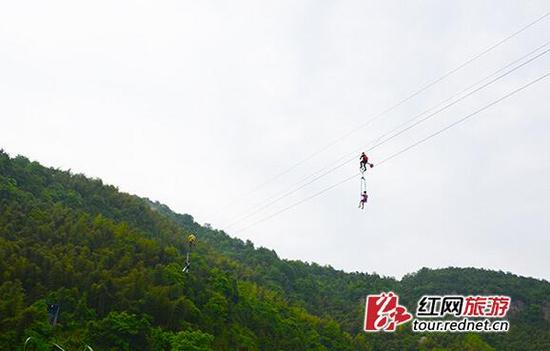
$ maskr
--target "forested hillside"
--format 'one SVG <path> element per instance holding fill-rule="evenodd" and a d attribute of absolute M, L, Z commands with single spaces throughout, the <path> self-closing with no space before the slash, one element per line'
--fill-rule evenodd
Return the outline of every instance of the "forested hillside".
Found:
<path fill-rule="evenodd" d="M 423 269 L 400 280 L 362 273 L 347 273 L 328 267 L 280 259 L 275 252 L 228 236 L 224 232 L 202 227 L 189 215 L 176 214 L 162 204 L 120 192 L 114 187 L 78 174 L 44 167 L 21 156 L 12 158 L 2 151 L 0 157 L 0 350 L 21 350 L 25 338 L 33 337 L 32 349 L 47 350 L 53 341 L 70 350 L 80 350 L 85 342 L 97 350 L 290 350 L 550 350 L 550 286 L 548 282 L 492 271 L 452 268 L 437 270 Z M 514 302 L 510 333 L 486 335 L 412 334 L 408 325 L 393 334 L 366 334 L 361 331 L 365 295 L 390 289 L 398 292 L 403 303 L 411 309 L 421 294 L 482 293 L 510 295 Z M 190 274 L 180 272 L 185 260 L 186 236 L 194 232 L 198 239 Z M 61 303 L 59 322 L 54 328 L 48 322 L 46 303 Z"/>

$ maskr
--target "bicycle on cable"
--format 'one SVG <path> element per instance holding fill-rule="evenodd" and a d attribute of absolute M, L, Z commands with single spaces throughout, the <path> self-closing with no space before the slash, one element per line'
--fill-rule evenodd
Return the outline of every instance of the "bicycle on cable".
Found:
<path fill-rule="evenodd" d="M 360 170 L 361 174 L 360 183 L 360 200 L 359 205 L 358 207 L 363 210 L 368 200 L 368 195 L 366 189 L 366 184 L 365 173 L 367 169 L 367 165 L 371 168 L 375 166 L 373 164 L 369 162 L 368 156 L 363 151 L 360 157 Z"/>

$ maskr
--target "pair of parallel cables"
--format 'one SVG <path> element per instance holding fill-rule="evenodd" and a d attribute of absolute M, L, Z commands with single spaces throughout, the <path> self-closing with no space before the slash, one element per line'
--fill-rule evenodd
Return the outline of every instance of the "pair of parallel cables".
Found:
<path fill-rule="evenodd" d="M 289 190 L 281 194 L 270 197 L 260 206 L 255 206 L 246 210 L 246 213 L 234 219 L 227 227 L 230 227 L 247 219 L 312 183 L 351 162 L 356 160 L 358 152 L 362 150 L 371 151 L 451 107 L 461 101 L 548 53 L 549 41 L 526 54 L 495 71 L 478 81 L 434 106 L 418 114 L 370 142 L 365 146 L 341 157 L 337 161 L 344 161 L 332 166 L 332 164 L 309 175 L 291 186 Z M 377 114 L 351 131 L 335 139 L 323 147 L 251 190 L 247 195 L 251 194 L 279 178 L 358 131 L 440 82 L 529 28 L 549 16 L 550 12 L 547 13 L 513 33 L 502 39 L 435 80 L 430 82 L 390 107 Z M 476 111 L 457 121 L 389 156 L 377 163 L 378 166 L 399 155 L 459 124 L 507 98 L 545 78 L 549 75 L 546 74 L 507 94 Z M 358 176 L 361 173 L 356 173 L 316 193 L 279 210 L 265 217 L 259 219 L 239 230 L 245 230 L 290 209 Z"/>

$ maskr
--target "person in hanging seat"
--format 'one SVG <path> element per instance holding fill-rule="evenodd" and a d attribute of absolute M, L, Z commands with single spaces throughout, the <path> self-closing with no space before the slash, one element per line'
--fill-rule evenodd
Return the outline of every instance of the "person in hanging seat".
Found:
<path fill-rule="evenodd" d="M 186 256 L 186 264 L 183 268 L 182 270 L 185 274 L 186 273 L 189 271 L 190 267 L 190 256 L 192 249 L 195 244 L 196 240 L 196 236 L 192 234 L 190 234 L 187 238 L 188 248 Z"/>
<path fill-rule="evenodd" d="M 367 165 L 369 165 L 371 169 L 374 165 L 373 164 L 368 162 L 368 156 L 363 151 L 360 157 L 360 168 L 361 172 L 365 172 L 367 169 Z"/>
<path fill-rule="evenodd" d="M 188 244 L 190 247 L 194 246 L 194 245 L 196 241 L 196 236 L 192 234 L 190 234 L 187 239 Z"/>
<path fill-rule="evenodd" d="M 367 203 L 368 197 L 366 190 L 361 193 L 361 199 L 359 203 L 359 207 L 360 209 L 364 209 L 365 204 Z"/>

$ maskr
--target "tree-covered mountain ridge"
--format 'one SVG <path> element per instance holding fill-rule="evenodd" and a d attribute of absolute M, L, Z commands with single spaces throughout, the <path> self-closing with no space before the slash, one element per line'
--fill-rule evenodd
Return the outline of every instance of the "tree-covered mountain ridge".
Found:
<path fill-rule="evenodd" d="M 522 277 L 509 273 L 471 268 L 422 269 L 400 279 L 358 272 L 348 273 L 326 266 L 279 258 L 275 252 L 229 236 L 225 232 L 200 225 L 190 215 L 174 213 L 165 205 L 119 191 L 115 187 L 83 175 L 45 167 L 22 156 L 12 157 L 0 151 L 0 350 L 19 350 L 28 336 L 33 337 L 33 348 L 46 350 L 54 341 L 69 349 L 81 349 L 84 342 L 99 350 L 474 350 L 550 350 L 550 282 Z M 407 325 L 392 334 L 362 333 L 365 295 L 389 290 L 398 292 L 402 304 L 413 310 L 419 297 L 425 294 L 503 294 L 512 296 L 511 331 L 503 334 L 414 334 Z M 183 274 L 180 268 L 185 264 L 186 238 L 191 232 L 197 236 L 198 242 L 192 256 L 191 273 Z M 46 303 L 58 303 L 62 306 L 58 325 L 52 327 L 48 322 Z"/>

